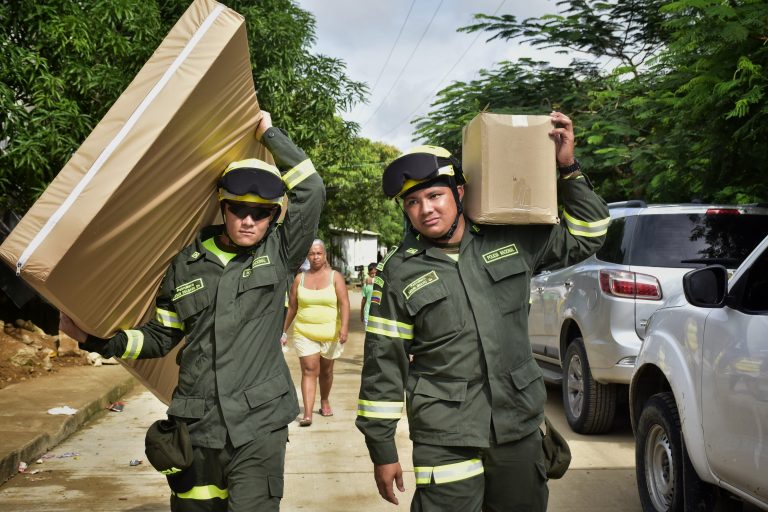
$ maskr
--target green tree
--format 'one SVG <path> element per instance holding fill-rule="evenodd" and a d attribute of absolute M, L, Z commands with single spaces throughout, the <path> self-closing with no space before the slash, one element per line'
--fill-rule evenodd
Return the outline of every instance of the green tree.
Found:
<path fill-rule="evenodd" d="M 68 159 L 148 58 L 164 35 L 155 2 L 140 0 L 97 0 L 86 2 L 17 0 L 0 4 L 0 209 L 26 210 Z"/>
<path fill-rule="evenodd" d="M 519 21 L 512 16 L 477 15 L 478 23 L 460 30 L 490 32 L 492 38 L 521 41 L 579 56 L 567 70 L 548 69 L 545 64 L 526 61 L 503 63 L 472 84 L 454 83 L 440 92 L 431 112 L 416 122 L 419 134 L 457 145 L 462 124 L 485 106 L 478 99 L 488 90 L 496 91 L 495 100 L 487 103 L 490 110 L 524 113 L 548 101 L 575 119 L 579 157 L 596 181 L 603 196 L 610 200 L 642 197 L 650 201 L 688 201 L 693 198 L 716 202 L 766 201 L 768 185 L 762 170 L 768 151 L 762 141 L 766 140 L 766 85 L 768 4 L 759 0 L 683 0 L 601 1 L 573 0 L 556 2 L 561 13 Z M 529 95 L 521 95 L 519 82 L 546 81 L 548 72 L 562 73 L 561 89 L 539 86 L 541 94 L 533 86 Z M 521 65 L 534 74 L 504 75 L 503 69 Z M 591 58 L 597 64 L 588 64 L 582 59 Z"/>

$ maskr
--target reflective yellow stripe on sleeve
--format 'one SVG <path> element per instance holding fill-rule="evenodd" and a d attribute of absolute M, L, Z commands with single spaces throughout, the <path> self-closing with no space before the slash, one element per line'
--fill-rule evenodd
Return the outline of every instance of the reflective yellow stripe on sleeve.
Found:
<path fill-rule="evenodd" d="M 399 419 L 402 417 L 402 413 L 404 402 L 383 402 L 358 399 L 357 415 L 370 418 L 387 419 Z"/>
<path fill-rule="evenodd" d="M 594 237 L 606 235 L 608 225 L 610 221 L 610 217 L 602 219 L 597 221 L 589 222 L 577 219 L 573 217 L 566 211 L 564 213 L 564 218 L 568 231 L 575 236 Z"/>
<path fill-rule="evenodd" d="M 136 330 L 126 330 L 125 332 L 128 338 L 128 342 L 124 353 L 121 357 L 121 359 L 137 359 L 142 349 L 144 338 L 143 332 Z"/>
<path fill-rule="evenodd" d="M 471 459 L 462 462 L 431 467 L 414 467 L 417 485 L 429 485 L 434 477 L 434 484 L 442 484 L 454 482 L 470 478 L 485 473 L 481 459 Z"/>
<path fill-rule="evenodd" d="M 183 499 L 201 500 L 218 499 L 228 499 L 228 489 L 221 489 L 213 485 L 208 485 L 206 486 L 196 486 L 184 493 L 174 493 L 176 497 Z"/>
<path fill-rule="evenodd" d="M 413 325 L 374 316 L 369 316 L 366 331 L 375 334 L 380 334 L 385 336 L 407 340 L 413 339 Z"/>
<path fill-rule="evenodd" d="M 310 175 L 317 172 L 316 171 L 310 159 L 306 159 L 288 171 L 282 178 L 286 186 L 289 190 L 293 188 Z"/>
<path fill-rule="evenodd" d="M 160 308 L 156 308 L 156 319 L 162 326 L 178 329 L 184 331 L 184 326 L 179 317 L 178 314 L 173 311 L 165 310 Z"/>

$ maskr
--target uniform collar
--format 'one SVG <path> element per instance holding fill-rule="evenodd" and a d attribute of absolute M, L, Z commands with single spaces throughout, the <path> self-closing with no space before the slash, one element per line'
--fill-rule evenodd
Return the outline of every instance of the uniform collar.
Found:
<path fill-rule="evenodd" d="M 422 236 L 409 231 L 403 240 L 402 249 L 405 259 L 407 259 L 425 253 L 443 260 L 446 256 L 439 248 Z M 473 240 L 474 236 L 482 235 L 483 233 L 481 226 L 473 222 L 465 216 L 465 228 L 460 245 L 460 252 L 463 252 L 465 247 Z"/>
<path fill-rule="evenodd" d="M 211 253 L 203 246 L 203 241 L 220 235 L 224 232 L 225 226 L 222 224 L 207 226 L 200 230 L 195 240 L 195 250 L 191 253 L 187 259 L 187 263 L 189 263 L 207 258 L 211 261 L 218 262 L 219 260 L 217 256 Z M 242 251 L 248 254 L 253 255 L 261 244 L 261 242 L 248 250 Z"/>

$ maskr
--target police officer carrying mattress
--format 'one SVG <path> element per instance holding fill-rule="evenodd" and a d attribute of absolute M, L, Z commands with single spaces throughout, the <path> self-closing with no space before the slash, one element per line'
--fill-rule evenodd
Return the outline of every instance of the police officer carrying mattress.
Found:
<path fill-rule="evenodd" d="M 284 458 L 288 434 L 287 426 L 299 412 L 297 397 L 280 345 L 287 282 L 304 260 L 316 233 L 325 195 L 323 183 L 307 156 L 279 129 L 272 127 L 270 115 L 265 112 L 255 133 L 275 157 L 276 167 L 254 158 L 229 164 L 218 182 L 218 193 L 225 224 L 205 227 L 194 242 L 178 254 L 167 271 L 157 297 L 155 317 L 144 326 L 119 332 L 107 341 L 87 335 L 63 316 L 62 329 L 80 341 L 83 349 L 126 359 L 162 357 L 186 337 L 186 342 L 177 359 L 180 365 L 179 380 L 168 410 L 169 419 L 183 425 L 184 435 L 192 444 L 191 460 L 186 461 L 173 446 L 160 449 L 160 454 L 150 451 L 150 437 L 160 432 L 153 427 L 148 435 L 147 454 L 154 466 L 168 462 L 165 472 L 172 490 L 171 510 L 278 511 L 283 491 Z M 285 190 L 290 200 L 283 223 L 277 225 Z"/>
<path fill-rule="evenodd" d="M 572 121 L 560 112 L 551 113 L 559 171 L 558 194 L 564 208 L 560 225 L 478 225 L 462 215 L 463 177 L 459 163 L 442 147 L 420 146 L 394 160 L 383 172 L 383 192 L 401 202 L 411 228 L 400 245 L 379 264 L 366 331 L 364 361 L 356 424 L 365 436 L 380 496 L 397 505 L 393 483 L 404 492 L 401 468 L 395 444 L 395 432 L 405 401 L 413 453 L 416 486 L 411 511 L 546 511 L 548 496 L 541 430 L 546 392 L 541 372 L 532 356 L 527 330 L 530 276 L 534 272 L 571 265 L 593 254 L 603 243 L 609 219 L 605 202 L 595 194 L 575 159 Z"/>

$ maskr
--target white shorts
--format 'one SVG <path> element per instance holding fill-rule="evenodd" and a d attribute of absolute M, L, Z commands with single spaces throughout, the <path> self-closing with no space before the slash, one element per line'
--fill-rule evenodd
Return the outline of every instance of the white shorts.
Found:
<path fill-rule="evenodd" d="M 317 342 L 309 339 L 300 334 L 294 332 L 293 337 L 293 341 L 295 349 L 299 357 L 303 357 L 313 355 L 319 353 L 324 359 L 338 359 L 343 354 L 343 344 L 337 342 Z"/>

